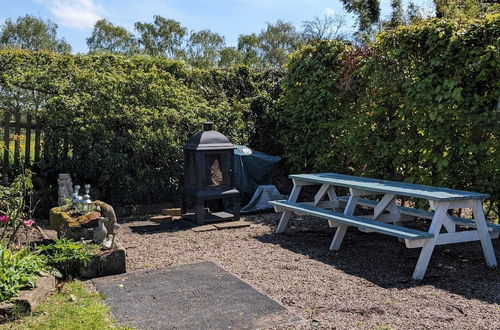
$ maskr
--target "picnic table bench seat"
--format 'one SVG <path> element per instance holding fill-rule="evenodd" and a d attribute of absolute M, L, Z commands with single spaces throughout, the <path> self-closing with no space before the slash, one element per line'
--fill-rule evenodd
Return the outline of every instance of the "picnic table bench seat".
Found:
<path fill-rule="evenodd" d="M 403 214 L 407 215 L 421 218 L 426 219 L 432 219 L 434 215 L 434 212 L 427 211 L 408 207 L 401 206 L 397 206 L 397 209 Z M 472 228 L 476 228 L 475 221 L 468 219 L 450 215 L 451 220 L 456 224 Z M 358 202 L 359 205 L 372 208 L 376 206 L 378 202 L 374 200 L 366 199 L 359 199 Z M 500 232 L 500 225 L 487 222 L 488 232 Z M 347 203 L 349 196 L 338 196 L 337 198 L 342 202 Z"/>
<path fill-rule="evenodd" d="M 434 235 L 428 232 L 412 229 L 372 220 L 356 216 L 347 215 L 342 213 L 313 206 L 285 200 L 280 200 L 276 201 L 270 201 L 269 204 L 275 208 L 276 212 L 280 212 L 286 210 L 291 211 L 298 214 L 315 216 L 321 218 L 338 223 L 356 227 L 363 229 L 404 239 L 413 240 L 432 238 Z"/>

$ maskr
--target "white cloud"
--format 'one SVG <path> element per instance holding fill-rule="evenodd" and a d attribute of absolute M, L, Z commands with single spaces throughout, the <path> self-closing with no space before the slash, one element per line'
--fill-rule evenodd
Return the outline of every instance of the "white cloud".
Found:
<path fill-rule="evenodd" d="M 95 22 L 102 17 L 98 14 L 103 11 L 101 6 L 94 3 L 94 0 L 40 0 L 54 16 L 57 23 L 62 26 L 78 28 L 81 29 L 90 28 L 94 26 Z"/>
<path fill-rule="evenodd" d="M 332 8 L 325 8 L 324 12 L 326 16 L 334 16 L 336 13 L 336 11 Z"/>

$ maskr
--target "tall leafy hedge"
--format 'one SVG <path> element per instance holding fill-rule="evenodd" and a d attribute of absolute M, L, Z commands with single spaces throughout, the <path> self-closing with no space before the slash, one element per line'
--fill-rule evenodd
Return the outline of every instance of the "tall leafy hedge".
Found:
<path fill-rule="evenodd" d="M 285 155 L 294 171 L 331 171 L 480 191 L 492 194 L 493 200 L 500 199 L 500 155 L 499 151 L 500 113 L 496 108 L 500 93 L 500 15 L 481 20 L 465 22 L 446 20 L 429 20 L 413 26 L 405 26 L 379 34 L 374 44 L 367 48 L 359 48 L 333 41 L 305 47 L 291 57 L 283 82 L 283 91 L 279 104 L 278 116 Z"/>
<path fill-rule="evenodd" d="M 24 111 L 35 94 L 41 100 L 38 113 L 43 119 L 44 143 L 42 169 L 52 176 L 61 171 L 72 173 L 76 182 L 89 182 L 100 188 L 105 198 L 126 203 L 140 201 L 168 200 L 176 197 L 182 172 L 182 146 L 190 136 L 201 129 L 201 122 L 208 120 L 214 121 L 218 130 L 225 134 L 235 143 L 248 144 L 250 140 L 257 145 L 262 144 L 258 117 L 265 116 L 272 103 L 279 80 L 275 80 L 276 75 L 268 72 L 255 72 L 243 67 L 233 68 L 229 70 L 190 70 L 182 63 L 162 58 L 139 56 L 127 57 L 107 54 L 87 55 L 61 55 L 45 52 L 28 52 L 16 50 L 1 50 L 0 55 L 0 85 L 3 89 L 0 97 L 1 105 L 7 108 L 21 104 Z"/>
<path fill-rule="evenodd" d="M 500 114 L 496 109 L 500 91 L 500 15 L 473 21 L 431 20 L 381 33 L 372 45 L 359 47 L 336 41 L 325 41 L 305 46 L 291 56 L 285 71 L 255 71 L 245 67 L 236 67 L 225 70 L 191 70 L 179 62 L 154 57 L 105 55 L 58 55 L 53 53 L 0 50 L 0 108 L 22 107 L 38 113 L 44 120 L 44 149 L 41 167 L 48 175 L 68 170 L 78 182 L 88 182 L 100 187 L 107 200 L 124 202 L 172 199 L 178 191 L 182 168 L 182 144 L 207 120 L 215 121 L 217 129 L 237 143 L 243 143 L 264 151 L 285 156 L 294 172 L 330 171 L 489 192 L 498 203 L 500 196 L 500 158 L 498 150 L 500 130 Z"/>

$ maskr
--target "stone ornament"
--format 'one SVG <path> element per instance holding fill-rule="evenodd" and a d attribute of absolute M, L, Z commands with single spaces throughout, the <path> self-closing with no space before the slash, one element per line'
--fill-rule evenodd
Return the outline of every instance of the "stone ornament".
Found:
<path fill-rule="evenodd" d="M 61 206 L 65 204 L 66 204 L 68 198 L 70 198 L 73 192 L 73 188 L 72 181 L 70 174 L 64 173 L 60 173 L 57 182 L 58 180 L 58 205 Z"/>
<path fill-rule="evenodd" d="M 101 216 L 98 220 L 98 226 L 94 229 L 93 236 L 93 241 L 97 244 L 101 244 L 104 242 L 108 235 L 107 236 L 108 232 L 105 223 L 107 219 Z"/>

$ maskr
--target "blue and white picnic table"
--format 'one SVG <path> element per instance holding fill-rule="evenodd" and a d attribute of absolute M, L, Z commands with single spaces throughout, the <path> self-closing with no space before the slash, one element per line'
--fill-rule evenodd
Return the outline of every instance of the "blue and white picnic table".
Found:
<path fill-rule="evenodd" d="M 482 203 L 490 195 L 445 188 L 330 173 L 320 173 L 318 174 L 306 174 L 290 175 L 294 185 L 288 200 L 269 202 L 277 212 L 283 212 L 276 233 L 284 232 L 292 212 L 298 214 L 314 216 L 328 220 L 330 227 L 336 227 L 336 231 L 330 246 L 330 250 L 339 250 L 348 226 L 353 226 L 367 232 L 376 232 L 397 237 L 405 242 L 407 248 L 422 248 L 413 275 L 413 279 L 422 279 L 425 273 L 435 246 L 439 245 L 475 241 L 480 241 L 487 265 L 494 268 L 497 263 L 491 240 L 498 237 L 500 232 L 500 225 L 488 223 L 483 212 Z M 409 197 L 428 200 L 430 211 L 401 206 L 396 203 L 397 197 Z M 321 185 L 312 202 L 297 203 L 297 199 L 302 187 L 310 185 Z M 401 226 L 404 221 L 414 220 L 416 217 L 430 219 L 431 223 L 428 232 Z M 449 215 L 447 210 L 466 208 L 472 209 L 473 219 L 467 219 Z M 374 209 L 372 216 L 353 216 L 357 205 Z M 349 189 L 350 194 L 346 196 L 337 196 L 335 187 L 344 187 Z M 458 225 L 469 228 L 471 230 L 456 231 Z M 384 196 L 378 201 L 372 198 L 382 195 Z M 344 207 L 342 214 L 334 210 Z M 444 226 L 445 232 L 440 232 Z"/>

